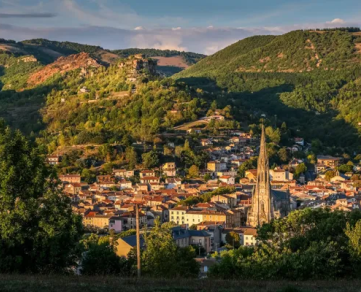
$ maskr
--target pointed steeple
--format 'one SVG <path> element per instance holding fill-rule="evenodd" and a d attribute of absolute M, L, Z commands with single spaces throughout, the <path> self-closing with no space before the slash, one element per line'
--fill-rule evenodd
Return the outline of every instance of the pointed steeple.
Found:
<path fill-rule="evenodd" d="M 267 153 L 266 142 L 266 138 L 264 125 L 262 123 L 262 131 L 261 135 L 260 148 L 258 161 L 257 172 L 258 182 L 261 183 L 269 183 L 269 162 Z"/>
<path fill-rule="evenodd" d="M 271 194 L 271 190 L 269 170 L 269 162 L 267 153 L 266 142 L 266 138 L 264 126 L 262 124 L 262 130 L 259 153 L 257 169 L 257 181 L 254 190 L 252 200 L 252 205 L 249 211 L 248 216 L 248 226 L 256 227 L 265 223 L 269 223 L 274 217 L 274 208 L 272 199 Z"/>

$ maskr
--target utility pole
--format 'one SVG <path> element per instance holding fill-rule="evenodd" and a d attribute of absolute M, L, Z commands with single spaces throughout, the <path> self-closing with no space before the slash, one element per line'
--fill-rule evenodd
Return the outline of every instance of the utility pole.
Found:
<path fill-rule="evenodd" d="M 140 249 L 140 238 L 139 221 L 139 206 L 136 202 L 135 206 L 136 212 L 136 234 L 137 252 L 137 277 L 140 278 L 141 276 L 141 266 Z"/>

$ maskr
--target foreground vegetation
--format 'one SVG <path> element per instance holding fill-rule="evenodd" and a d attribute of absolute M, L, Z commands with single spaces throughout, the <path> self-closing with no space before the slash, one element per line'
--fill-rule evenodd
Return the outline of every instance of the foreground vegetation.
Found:
<path fill-rule="evenodd" d="M 354 292 L 359 291 L 361 281 L 316 281 L 302 282 L 280 281 L 256 281 L 234 280 L 217 280 L 211 279 L 197 280 L 175 279 L 155 279 L 143 278 L 139 280 L 133 278 L 105 277 L 92 276 L 92 277 L 57 276 L 21 275 L 0 275 L 0 290 L 7 292 L 26 291 L 33 292 L 42 292 L 51 291 L 56 292 L 61 291 L 78 292 L 78 290 L 104 292 L 110 291 L 133 292 L 156 292 L 160 291 L 167 292 L 186 292 L 190 291 L 199 292 L 214 292 L 218 291 L 227 292 L 257 292 L 261 291 L 268 292 Z"/>

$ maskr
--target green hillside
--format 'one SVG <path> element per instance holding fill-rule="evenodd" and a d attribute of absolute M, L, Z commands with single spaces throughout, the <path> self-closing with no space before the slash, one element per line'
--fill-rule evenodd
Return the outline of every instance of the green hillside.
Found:
<path fill-rule="evenodd" d="M 62 56 L 67 56 L 83 52 L 88 53 L 95 59 L 105 65 L 115 64 L 119 59 L 126 58 L 132 55 L 138 54 L 142 54 L 146 57 L 162 57 L 166 59 L 172 57 L 180 57 L 177 62 L 167 64 L 159 66 L 158 70 L 165 75 L 168 76 L 172 75 L 181 71 L 186 67 L 194 64 L 206 56 L 205 55 L 189 52 L 182 52 L 173 50 L 141 49 L 133 48 L 113 51 L 107 50 L 99 46 L 95 46 L 70 42 L 51 41 L 46 39 L 34 39 L 17 42 L 10 40 L 0 39 L 0 52 L 7 52 L 17 57 L 30 55 L 35 57 L 40 63 L 45 65 L 53 62 Z"/>
<path fill-rule="evenodd" d="M 335 147 L 358 148 L 360 144 L 361 126 L 359 128 L 361 103 L 361 33 L 353 28 L 349 30 L 305 31 L 296 31 L 280 36 L 260 36 L 248 38 L 230 46 L 219 52 L 202 60 L 181 73 L 175 74 L 175 78 L 194 87 L 199 87 L 205 90 L 219 93 L 216 97 L 218 103 L 233 105 L 240 110 L 239 120 L 249 124 L 258 122 L 262 114 L 266 114 L 267 118 L 274 124 L 280 125 L 283 121 L 294 131 L 308 140 L 320 139 L 323 144 Z"/>

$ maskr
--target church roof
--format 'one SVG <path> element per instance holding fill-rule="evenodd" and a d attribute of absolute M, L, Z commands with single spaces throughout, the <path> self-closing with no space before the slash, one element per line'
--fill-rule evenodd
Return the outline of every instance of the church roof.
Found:
<path fill-rule="evenodd" d="M 288 198 L 288 192 L 286 191 L 275 190 L 271 190 L 271 193 L 272 195 L 275 199 L 277 201 L 287 200 Z"/>

